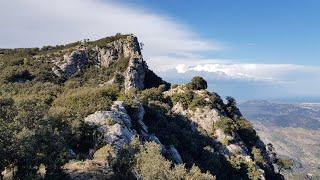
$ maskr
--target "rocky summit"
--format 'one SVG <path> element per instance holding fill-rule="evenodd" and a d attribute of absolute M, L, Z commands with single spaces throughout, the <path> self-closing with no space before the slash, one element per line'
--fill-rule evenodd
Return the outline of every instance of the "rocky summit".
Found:
<path fill-rule="evenodd" d="M 235 99 L 229 97 L 224 101 L 217 93 L 206 90 L 207 82 L 201 77 L 194 77 L 188 84 L 173 85 L 163 80 L 150 70 L 143 58 L 138 38 L 133 35 L 118 35 L 93 41 L 86 40 L 64 45 L 22 49 L 0 49 L 0 157 L 1 178 L 8 179 L 273 179 L 283 179 L 282 175 L 274 168 L 279 159 L 271 146 L 263 143 L 252 126 L 240 112 Z"/>

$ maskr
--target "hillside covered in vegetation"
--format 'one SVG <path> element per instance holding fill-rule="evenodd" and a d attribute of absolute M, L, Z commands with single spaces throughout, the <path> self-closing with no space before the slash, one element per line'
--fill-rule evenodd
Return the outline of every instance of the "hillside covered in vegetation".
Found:
<path fill-rule="evenodd" d="M 194 77 L 189 84 L 181 85 L 172 85 L 164 81 L 149 69 L 142 56 L 140 44 L 134 35 L 118 35 L 94 41 L 87 40 L 65 45 L 23 49 L 0 49 L 0 166 L 1 178 L 10 179 L 280 179 L 284 177 L 274 170 L 274 163 L 280 162 L 271 145 L 266 146 L 257 135 L 251 124 L 243 117 L 232 97 L 227 97 L 226 104 L 217 93 L 206 91 L 207 83 L 202 77 Z"/>

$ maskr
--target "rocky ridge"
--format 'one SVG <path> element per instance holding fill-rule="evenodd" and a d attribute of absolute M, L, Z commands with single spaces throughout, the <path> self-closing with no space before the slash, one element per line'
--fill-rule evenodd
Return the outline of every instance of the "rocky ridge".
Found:
<path fill-rule="evenodd" d="M 88 43 L 82 43 L 80 46 L 73 49 L 69 53 L 65 54 L 61 57 L 56 58 L 52 60 L 55 65 L 52 70 L 56 75 L 62 77 L 69 78 L 76 73 L 83 70 L 90 63 L 95 66 L 108 68 L 114 63 L 122 59 L 128 59 L 128 66 L 125 72 L 120 72 L 125 78 L 125 88 L 128 89 L 135 88 L 140 90 L 144 89 L 144 84 L 145 74 L 148 70 L 148 69 L 142 56 L 139 43 L 137 37 L 129 35 L 124 38 L 111 42 L 101 47 L 97 46 L 93 46 Z"/>
<path fill-rule="evenodd" d="M 229 157 L 233 156 L 242 158 L 249 162 L 254 163 L 254 159 L 250 155 L 249 151 L 245 144 L 237 133 L 231 135 L 226 133 L 220 128 L 214 129 L 212 125 L 220 121 L 222 117 L 227 117 L 226 112 L 220 107 L 218 102 L 217 107 L 211 107 L 207 105 L 198 107 L 194 109 L 184 108 L 182 104 L 178 102 L 172 108 L 173 112 L 181 115 L 185 116 L 195 124 L 194 130 L 200 129 L 200 131 L 204 130 L 206 134 L 213 134 L 219 146 L 219 152 L 225 156 Z M 272 163 L 268 156 L 265 146 L 261 140 L 257 140 L 256 146 L 262 151 L 264 157 L 267 161 L 264 168 L 265 168 L 269 171 L 273 171 Z M 168 96 L 172 96 L 181 93 L 185 93 L 188 89 L 184 86 L 179 86 L 164 93 Z M 194 93 L 204 99 L 206 102 L 210 103 L 210 96 L 206 90 L 195 90 Z M 262 174 L 260 178 L 265 180 L 265 171 L 256 164 L 256 167 Z M 242 118 L 242 115 L 238 109 L 236 111 L 238 117 Z M 226 145 L 224 141 L 228 142 Z"/>
<path fill-rule="evenodd" d="M 197 131 L 201 132 L 207 136 L 213 136 L 218 148 L 218 152 L 228 158 L 239 158 L 253 165 L 260 173 L 260 179 L 270 178 L 274 170 L 271 162 L 266 151 L 265 146 L 262 141 L 258 140 L 254 147 L 258 148 L 266 162 L 262 165 L 256 163 L 248 148 L 237 133 L 233 132 L 230 134 L 226 133 L 220 128 L 213 129 L 213 125 L 216 124 L 224 118 L 228 118 L 232 121 L 238 118 L 242 118 L 240 111 L 236 107 L 234 115 L 228 117 L 228 111 L 218 95 L 216 95 L 218 101 L 211 101 L 212 94 L 205 90 L 192 90 L 193 95 L 202 99 L 210 105 L 198 106 L 191 108 L 184 107 L 180 102 L 174 103 L 172 107 L 172 113 L 186 118 L 193 126 L 193 131 Z M 124 103 L 119 101 L 115 101 L 110 111 L 98 111 L 86 117 L 84 121 L 89 124 L 97 127 L 97 132 L 102 135 L 96 140 L 96 144 L 108 144 L 114 147 L 115 154 L 125 146 L 129 144 L 134 137 L 138 137 L 142 141 L 152 141 L 161 145 L 163 154 L 177 164 L 183 163 L 183 159 L 174 145 L 166 146 L 162 144 L 158 137 L 148 131 L 149 127 L 145 125 L 144 120 L 145 111 L 142 104 L 136 96 L 137 109 L 129 114 Z M 145 87 L 145 80 L 148 69 L 145 62 L 142 57 L 140 48 L 136 37 L 132 36 L 110 43 L 104 47 L 96 47 L 92 49 L 97 57 L 94 61 L 94 65 L 102 67 L 109 67 L 118 61 L 122 58 L 129 59 L 128 67 L 123 74 L 125 78 L 124 84 L 127 92 L 131 89 L 143 90 Z M 81 70 L 89 61 L 88 48 L 83 47 L 71 53 L 68 57 L 64 57 L 64 63 L 58 62 L 59 66 L 59 70 L 63 72 L 64 76 L 68 77 Z M 163 92 L 165 97 L 171 98 L 177 94 L 182 94 L 189 90 L 186 86 L 179 86 Z M 140 130 L 133 128 L 133 123 L 138 124 Z M 95 149 L 99 149 L 98 145 Z"/>
<path fill-rule="evenodd" d="M 50 109 L 42 113 L 46 116 L 50 116 L 59 123 L 59 127 L 67 127 L 71 129 L 61 129 L 61 139 L 67 139 L 68 144 L 62 147 L 61 154 L 67 149 L 70 157 L 63 159 L 63 171 L 70 179 L 97 179 L 110 178 L 125 172 L 134 175 L 124 177 L 142 178 L 135 170 L 116 164 L 122 171 L 114 171 L 114 161 L 129 161 L 128 166 L 132 166 L 133 159 L 123 159 L 123 152 L 130 149 L 132 142 L 137 141 L 143 146 L 151 141 L 159 147 L 158 162 L 168 161 L 168 168 L 177 167 L 179 171 L 194 171 L 207 172 L 210 176 L 215 175 L 217 179 L 236 179 L 240 178 L 249 179 L 280 179 L 273 168 L 272 162 L 264 144 L 236 106 L 235 100 L 229 98 L 225 104 L 218 94 L 206 90 L 207 86 L 206 81 L 199 77 L 192 80 L 194 84 L 170 86 L 149 69 L 142 56 L 139 42 L 134 35 L 117 35 L 117 36 L 94 41 L 86 41 L 60 47 L 31 50 L 27 50 L 26 58 L 15 63 L 12 67 L 8 67 L 9 77 L 4 76 L 4 87 L 12 88 L 10 83 L 27 84 L 32 88 L 37 83 L 35 96 L 39 97 L 38 101 L 47 103 L 43 109 Z M 52 96 L 38 96 L 38 91 L 43 89 L 43 82 L 48 83 L 48 87 L 54 85 L 54 89 L 50 89 L 42 94 L 52 93 Z M 10 74 L 12 69 L 19 67 L 22 62 L 28 69 L 19 73 Z M 146 163 L 147 167 L 152 166 L 152 158 L 146 161 L 142 157 L 141 161 Z M 45 67 L 34 70 L 36 62 L 40 65 L 46 63 Z M 25 79 L 22 75 L 28 73 L 32 78 Z M 16 50 L 8 50 L 8 56 L 10 60 L 10 53 L 14 54 Z M 131 158 L 137 158 L 136 154 L 131 154 Z M 140 153 L 145 153 L 143 147 Z M 31 102 L 36 105 L 40 103 Z"/>

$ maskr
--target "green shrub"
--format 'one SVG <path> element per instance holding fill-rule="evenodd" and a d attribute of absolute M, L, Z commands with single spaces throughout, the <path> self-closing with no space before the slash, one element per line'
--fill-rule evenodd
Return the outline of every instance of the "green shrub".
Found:
<path fill-rule="evenodd" d="M 226 109 L 226 110 L 228 117 L 234 120 L 235 120 L 242 117 L 242 115 L 237 106 L 237 102 L 236 101 L 233 97 L 229 96 L 226 97 L 227 102 L 226 107 L 225 105 Z"/>
<path fill-rule="evenodd" d="M 78 81 L 74 79 L 71 79 L 69 80 L 64 83 L 64 89 L 68 90 L 69 89 L 75 89 L 81 87 L 81 83 Z"/>
<path fill-rule="evenodd" d="M 177 88 L 179 85 L 177 84 L 172 84 L 171 87 L 173 89 Z"/>
<path fill-rule="evenodd" d="M 106 145 L 100 148 L 94 153 L 93 158 L 94 160 L 101 161 L 109 161 L 113 158 L 115 157 L 115 152 L 114 148 L 110 145 L 108 145 L 110 144 Z"/>
<path fill-rule="evenodd" d="M 279 173 L 284 170 L 291 170 L 293 166 L 293 160 L 284 158 L 281 158 L 277 160 L 276 164 L 278 165 Z"/>
<path fill-rule="evenodd" d="M 228 138 L 223 138 L 221 141 L 221 142 L 224 146 L 228 146 L 230 144 L 230 140 L 229 142 Z"/>
<path fill-rule="evenodd" d="M 119 91 L 117 87 L 113 86 L 107 87 L 81 87 L 76 89 L 72 89 L 68 90 L 62 94 L 54 101 L 50 110 L 50 114 L 56 117 L 61 117 L 62 115 L 64 120 L 66 118 L 77 119 L 86 117 L 88 115 L 100 110 L 106 110 L 110 109 L 113 101 L 117 98 Z"/>
<path fill-rule="evenodd" d="M 259 138 L 251 123 L 248 121 L 244 119 L 239 119 L 236 121 L 237 127 L 237 132 L 240 137 L 248 148 L 251 149 L 256 143 Z"/>
<path fill-rule="evenodd" d="M 191 81 L 191 82 L 187 84 L 187 87 L 190 89 L 194 90 L 198 90 L 207 89 L 207 83 L 203 78 L 199 76 L 195 76 Z"/>
<path fill-rule="evenodd" d="M 135 89 L 130 89 L 130 90 L 126 92 L 124 91 L 120 92 L 120 93 L 117 100 L 122 101 L 123 101 L 127 108 L 133 108 L 137 107 L 138 103 L 138 91 Z"/>
<path fill-rule="evenodd" d="M 187 109 L 191 103 L 193 99 L 194 93 L 192 91 L 188 91 L 184 93 L 180 93 L 174 94 L 172 95 L 171 98 L 174 104 L 179 103 L 177 102 L 181 103 L 184 109 Z"/>
<path fill-rule="evenodd" d="M 258 180 L 260 179 L 261 173 L 256 167 L 256 166 L 253 162 L 247 161 L 246 160 L 239 156 L 231 156 L 229 159 L 229 161 L 232 167 L 237 170 L 238 173 L 240 177 L 247 179 L 254 180 Z"/>
<path fill-rule="evenodd" d="M 157 88 L 152 88 L 144 90 L 143 90 L 140 95 L 140 100 L 141 98 L 142 103 L 146 104 L 150 101 L 159 101 L 163 102 L 164 101 L 164 97 L 162 92 Z"/>
<path fill-rule="evenodd" d="M 12 156 L 14 152 L 12 152 L 14 139 L 13 138 L 13 132 L 10 128 L 9 123 L 2 117 L 0 117 L 0 157 L 1 155 L 0 162 L 0 170 L 1 172 L 4 171 L 5 167 L 6 167 L 11 164 L 13 160 Z"/>
<path fill-rule="evenodd" d="M 199 108 L 204 107 L 209 105 L 210 103 L 205 100 L 204 97 L 198 96 L 194 96 L 194 97 L 188 107 L 189 108 L 192 110 L 193 110 L 198 107 Z"/>
<path fill-rule="evenodd" d="M 120 74 L 123 73 L 127 69 L 129 61 L 129 58 L 122 58 L 117 61 L 113 63 L 108 67 L 101 67 L 91 66 L 78 73 L 72 78 L 70 79 L 75 79 L 80 82 L 84 85 L 86 84 L 91 85 L 96 85 L 105 83 L 112 79 L 113 77 L 115 78 L 115 82 L 119 85 L 123 85 L 124 81 L 123 76 Z"/>
<path fill-rule="evenodd" d="M 247 165 L 247 174 L 249 179 L 252 180 L 259 180 L 261 179 L 261 175 L 262 175 L 260 171 L 257 169 L 256 165 L 252 162 L 248 162 Z"/>
<path fill-rule="evenodd" d="M 229 118 L 225 117 L 222 117 L 220 120 L 215 123 L 214 123 L 213 127 L 214 131 L 216 129 L 220 129 L 225 133 L 229 135 L 233 135 L 237 128 L 237 127 L 234 121 Z"/>
<path fill-rule="evenodd" d="M 157 143 L 151 142 L 152 143 L 147 143 L 141 148 L 139 152 L 135 157 L 135 164 L 134 169 L 139 175 L 142 179 L 150 180 L 157 179 L 200 179 L 198 180 L 216 179 L 208 172 L 204 175 L 198 167 L 194 166 L 189 170 L 185 169 L 183 165 L 172 167 L 172 163 L 164 158 L 161 154 L 161 147 Z"/>
<path fill-rule="evenodd" d="M 101 48 L 104 47 L 110 43 L 117 40 L 122 39 L 126 39 L 128 35 L 117 34 L 114 36 L 107 37 L 94 41 L 88 42 L 89 45 L 97 46 Z"/>
<path fill-rule="evenodd" d="M 1 97 L 0 95 L 0 119 L 4 121 L 2 122 L 12 122 L 12 121 L 16 114 L 16 110 L 14 106 L 14 100 L 12 98 L 6 97 Z"/>
<path fill-rule="evenodd" d="M 266 162 L 261 152 L 261 150 L 255 147 L 253 147 L 251 153 L 253 157 L 254 161 L 260 164 L 264 164 Z"/>
<path fill-rule="evenodd" d="M 134 168 L 137 173 L 142 177 L 142 179 L 150 180 L 155 179 L 169 179 L 170 175 L 171 163 L 164 158 L 160 153 L 161 149 L 160 150 L 160 145 L 153 143 L 146 143 L 140 151 L 136 156 L 135 158 L 136 160 Z"/>
<path fill-rule="evenodd" d="M 117 72 L 114 76 L 114 83 L 121 86 L 122 85 L 124 85 L 125 78 L 122 74 L 118 73 Z"/>

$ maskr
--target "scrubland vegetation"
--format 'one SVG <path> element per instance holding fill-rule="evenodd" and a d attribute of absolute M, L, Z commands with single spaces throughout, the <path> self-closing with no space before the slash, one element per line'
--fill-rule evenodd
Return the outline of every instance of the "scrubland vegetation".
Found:
<path fill-rule="evenodd" d="M 0 172 L 7 170 L 16 179 L 62 179 L 67 177 L 62 167 L 70 162 L 84 162 L 88 157 L 89 152 L 97 146 L 94 139 L 97 135 L 94 127 L 84 123 L 84 118 L 97 111 L 105 111 L 110 109 L 114 101 L 119 100 L 123 101 L 130 116 L 141 103 L 145 111 L 143 121 L 148 127 L 149 133 L 154 134 L 161 142 L 164 147 L 174 146 L 181 155 L 184 164 L 174 164 L 168 155 L 162 152 L 162 147 L 154 142 L 140 141 L 138 136 L 115 156 L 114 146 L 102 143 L 92 156 L 92 160 L 100 162 L 105 160 L 111 169 L 107 177 L 113 177 L 125 179 L 139 178 L 146 179 L 260 179 L 261 174 L 256 167 L 266 164 L 266 159 L 256 145 L 259 139 L 251 124 L 242 117 L 233 98 L 228 97 L 225 104 L 217 93 L 206 92 L 207 83 L 202 77 L 194 77 L 190 83 L 181 86 L 175 85 L 170 89 L 183 88 L 183 92 L 168 95 L 164 94 L 170 88 L 170 84 L 165 82 L 150 70 L 146 72 L 145 85 L 145 90 L 132 89 L 128 92 L 124 88 L 124 78 L 121 72 L 125 71 L 128 65 L 129 59 L 123 58 L 108 67 L 102 68 L 89 65 L 69 78 L 59 77 L 53 73 L 51 59 L 73 49 L 83 43 L 78 42 L 62 46 L 27 49 L 0 49 L 0 158 Z M 198 130 L 188 117 L 173 112 L 171 108 L 179 102 L 185 110 L 192 111 L 206 107 L 218 110 L 221 114 L 221 119 L 213 124 L 211 133 Z M 226 134 L 240 139 L 248 149 L 249 155 L 255 161 L 249 162 L 238 156 L 227 157 L 221 153 L 221 147 L 230 145 L 228 140 L 221 144 L 213 135 L 216 129 L 220 129 Z M 114 40 L 127 37 L 123 35 L 118 35 L 96 41 L 87 41 L 85 45 L 103 47 Z M 106 124 L 111 126 L 116 123 L 111 119 L 106 119 Z M 134 128 L 138 133 L 140 128 L 138 123 L 132 122 Z M 39 175 L 39 171 L 45 169 L 45 175 Z M 288 163 L 280 160 L 285 168 Z M 113 83 L 106 83 L 114 77 Z"/>

